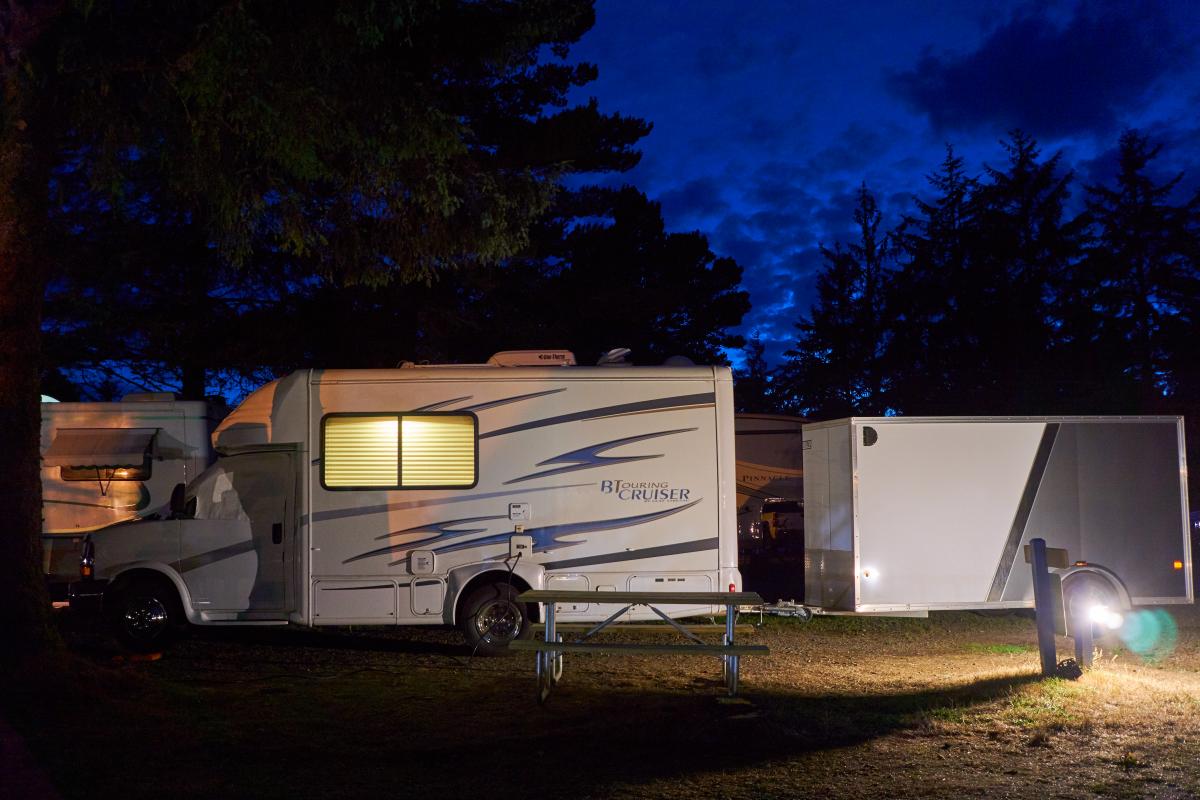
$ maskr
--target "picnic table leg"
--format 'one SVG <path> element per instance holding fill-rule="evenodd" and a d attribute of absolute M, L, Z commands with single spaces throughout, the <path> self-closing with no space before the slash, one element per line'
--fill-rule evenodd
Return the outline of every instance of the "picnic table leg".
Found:
<path fill-rule="evenodd" d="M 537 653 L 538 700 L 539 704 L 545 704 L 551 690 L 561 676 L 562 668 L 562 652 L 541 651 Z M 557 636 L 555 629 L 555 615 L 556 607 L 554 603 L 545 603 L 546 615 L 545 642 L 550 643 L 560 641 L 561 637 Z"/>
<path fill-rule="evenodd" d="M 739 667 L 739 656 L 735 654 L 728 654 L 723 657 L 725 661 L 725 675 L 729 696 L 736 696 L 738 687 Z M 732 604 L 727 604 L 726 609 L 727 615 L 726 624 L 725 645 L 733 645 L 735 641 L 735 621 L 736 607 Z"/>

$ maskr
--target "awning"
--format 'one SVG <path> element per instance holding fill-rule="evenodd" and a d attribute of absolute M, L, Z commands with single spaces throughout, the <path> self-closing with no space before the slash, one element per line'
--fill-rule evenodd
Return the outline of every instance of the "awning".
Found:
<path fill-rule="evenodd" d="M 43 456 L 44 466 L 91 467 L 132 467 L 142 465 L 149 454 L 158 428 L 82 428 L 78 429 L 59 429 L 52 443 Z"/>

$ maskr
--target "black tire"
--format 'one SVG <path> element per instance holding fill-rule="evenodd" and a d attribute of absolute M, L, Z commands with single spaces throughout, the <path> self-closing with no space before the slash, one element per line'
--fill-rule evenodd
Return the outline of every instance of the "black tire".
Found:
<path fill-rule="evenodd" d="M 117 588 L 105 596 L 105 616 L 115 638 L 128 649 L 139 652 L 162 651 L 178 638 L 186 624 L 178 593 L 173 585 L 166 579 L 138 577 Z"/>
<path fill-rule="evenodd" d="M 461 611 L 459 626 L 468 644 L 474 653 L 490 656 L 508 654 L 508 642 L 518 638 L 526 638 L 530 632 L 530 616 L 527 606 L 516 601 L 519 592 L 506 583 L 489 583 L 473 590 L 465 599 Z"/>
<path fill-rule="evenodd" d="M 1088 615 L 1090 608 L 1096 605 L 1101 605 L 1118 612 L 1122 607 L 1118 593 L 1109 581 L 1093 574 L 1085 573 L 1077 573 L 1066 578 L 1063 583 L 1063 595 L 1064 609 L 1069 634 L 1077 618 L 1093 626 L 1093 639 L 1110 632 L 1105 626 L 1092 623 Z"/>

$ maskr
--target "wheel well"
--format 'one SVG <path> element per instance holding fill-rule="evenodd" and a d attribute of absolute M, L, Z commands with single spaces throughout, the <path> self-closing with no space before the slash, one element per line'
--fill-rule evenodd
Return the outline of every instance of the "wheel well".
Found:
<path fill-rule="evenodd" d="M 106 595 L 118 593 L 134 582 L 145 580 L 155 582 L 169 589 L 174 600 L 182 605 L 182 599 L 178 588 L 168 576 L 156 570 L 147 568 L 135 568 L 122 573 L 113 580 L 106 591 Z"/>
<path fill-rule="evenodd" d="M 466 598 L 479 587 L 493 583 L 505 584 L 510 583 L 513 588 L 520 592 L 529 591 L 532 587 L 518 575 L 511 574 L 506 570 L 490 570 L 472 577 L 463 587 L 459 593 L 456 601 L 454 618 L 457 623 L 462 617 L 462 608 Z M 530 622 L 538 622 L 538 607 L 537 603 L 527 604 Z"/>
<path fill-rule="evenodd" d="M 1113 591 L 1122 607 L 1127 610 L 1132 607 L 1131 597 L 1123 582 L 1115 573 L 1108 569 L 1099 565 L 1090 564 L 1085 567 L 1078 568 L 1062 576 L 1064 591 L 1068 590 L 1073 583 L 1092 581 L 1108 585 Z"/>

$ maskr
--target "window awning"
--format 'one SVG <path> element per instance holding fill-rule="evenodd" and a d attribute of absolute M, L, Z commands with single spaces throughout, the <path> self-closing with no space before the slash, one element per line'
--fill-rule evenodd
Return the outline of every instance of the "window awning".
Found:
<path fill-rule="evenodd" d="M 43 456 L 44 466 L 93 467 L 131 467 L 143 464 L 152 447 L 158 428 L 81 428 L 77 429 L 59 429 L 52 443 Z"/>

